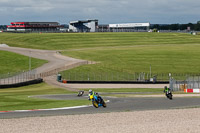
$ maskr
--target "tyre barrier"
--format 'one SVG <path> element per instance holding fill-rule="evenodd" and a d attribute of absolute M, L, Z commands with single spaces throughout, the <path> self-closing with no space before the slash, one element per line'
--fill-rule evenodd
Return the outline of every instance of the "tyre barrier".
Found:
<path fill-rule="evenodd" d="M 41 78 L 37 78 L 39 79 L 36 79 L 24 82 L 12 84 L 8 84 L 0 85 L 0 89 L 10 88 L 14 88 L 19 87 L 26 86 L 34 84 L 42 83 L 43 81 L 43 79 Z"/>
<path fill-rule="evenodd" d="M 200 89 L 184 89 L 184 92 L 189 93 L 200 93 Z"/>
<path fill-rule="evenodd" d="M 62 80 L 62 83 L 67 83 L 67 80 Z"/>

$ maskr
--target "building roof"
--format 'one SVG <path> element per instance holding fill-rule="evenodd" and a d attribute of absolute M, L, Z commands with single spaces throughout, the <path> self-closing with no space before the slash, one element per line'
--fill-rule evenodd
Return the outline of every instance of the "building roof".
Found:
<path fill-rule="evenodd" d="M 7 28 L 23 28 L 28 27 L 31 28 L 29 27 L 35 28 L 39 27 L 37 28 L 44 27 L 61 27 L 58 22 L 11 22 L 11 25 L 7 25 Z"/>
<path fill-rule="evenodd" d="M 11 24 L 60 24 L 57 22 L 11 22 Z"/>
<path fill-rule="evenodd" d="M 89 20 L 80 20 L 74 21 L 70 21 L 70 24 L 81 23 L 88 23 L 93 21 L 98 22 L 98 20 L 96 19 L 91 20 L 93 19 Z"/>
<path fill-rule="evenodd" d="M 123 23 L 121 24 L 109 24 L 109 27 L 114 28 L 123 28 L 136 27 L 146 27 L 150 26 L 150 23 Z"/>

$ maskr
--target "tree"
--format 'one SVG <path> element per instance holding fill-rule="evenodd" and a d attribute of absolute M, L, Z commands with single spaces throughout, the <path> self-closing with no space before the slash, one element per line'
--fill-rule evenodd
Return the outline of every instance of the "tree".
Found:
<path fill-rule="evenodd" d="M 160 30 L 160 25 L 158 24 L 156 24 L 152 26 L 151 29 L 156 29 Z"/>
<path fill-rule="evenodd" d="M 179 29 L 179 24 L 171 24 L 170 26 L 170 30 L 179 30 L 180 28 Z"/>
<path fill-rule="evenodd" d="M 187 27 L 190 27 L 191 30 L 194 30 L 194 24 L 190 23 L 189 24 L 188 22 Z"/>
<path fill-rule="evenodd" d="M 7 28 L 7 26 L 5 25 L 0 25 L 0 30 L 6 30 Z"/>
<path fill-rule="evenodd" d="M 196 31 L 200 31 L 200 23 L 198 23 L 194 25 L 194 30 Z"/>

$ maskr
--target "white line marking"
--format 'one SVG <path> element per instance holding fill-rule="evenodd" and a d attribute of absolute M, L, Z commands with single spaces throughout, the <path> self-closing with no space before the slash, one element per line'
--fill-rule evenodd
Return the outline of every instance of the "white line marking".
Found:
<path fill-rule="evenodd" d="M 21 110 L 7 111 L 0 111 L 0 113 L 4 113 L 15 112 L 25 112 L 38 111 L 49 111 L 62 110 L 76 109 L 80 108 L 84 108 L 94 106 L 92 105 L 82 105 L 84 106 L 80 106 L 68 107 L 58 108 L 44 109 L 39 109 L 25 110 Z M 106 103 L 110 102 L 110 100 L 107 100 Z"/>

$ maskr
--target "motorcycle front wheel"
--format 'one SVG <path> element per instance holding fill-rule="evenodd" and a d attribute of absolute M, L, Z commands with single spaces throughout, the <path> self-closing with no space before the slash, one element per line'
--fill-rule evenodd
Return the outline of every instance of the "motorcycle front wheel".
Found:
<path fill-rule="evenodd" d="M 95 100 L 93 101 L 92 102 L 93 106 L 96 108 L 98 108 L 99 107 L 97 102 Z"/>

